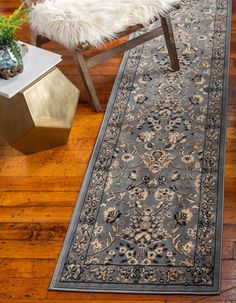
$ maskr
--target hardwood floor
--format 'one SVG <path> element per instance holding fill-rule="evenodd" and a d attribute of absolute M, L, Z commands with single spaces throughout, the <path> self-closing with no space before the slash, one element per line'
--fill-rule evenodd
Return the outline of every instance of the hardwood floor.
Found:
<path fill-rule="evenodd" d="M 70 138 L 67 145 L 28 156 L 23 155 L 8 146 L 4 141 L 0 139 L 0 303 L 50 303 L 91 302 L 102 303 L 109 302 L 114 303 L 143 302 L 167 303 L 194 302 L 219 302 L 223 303 L 236 302 L 236 1 L 234 1 L 232 21 L 232 30 L 229 93 L 227 149 L 225 184 L 225 201 L 222 276 L 222 292 L 220 296 L 166 295 L 141 295 L 74 293 L 49 291 L 48 288 L 79 189 L 99 128 L 103 114 L 94 112 L 88 103 L 88 98 L 83 89 Z M 92 74 L 104 110 L 120 61 L 120 56 L 92 69 Z M 80 82 L 72 57 L 62 47 L 52 43 L 47 45 L 46 48 L 63 54 L 64 59 L 59 68 L 74 83 L 80 87 Z M 9 14 L 20 2 L 16 0 L 0 0 L 0 13 Z M 29 42 L 28 26 L 24 26 L 18 34 L 18 38 Z"/>

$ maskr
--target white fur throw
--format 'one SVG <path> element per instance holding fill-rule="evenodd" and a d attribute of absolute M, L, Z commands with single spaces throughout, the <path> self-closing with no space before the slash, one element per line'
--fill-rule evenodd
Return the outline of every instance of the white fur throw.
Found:
<path fill-rule="evenodd" d="M 37 33 L 62 44 L 71 49 L 75 48 L 80 43 L 88 43 L 94 46 L 98 46 L 108 40 L 115 38 L 116 34 L 126 29 L 130 26 L 141 24 L 145 26 L 149 24 L 156 17 L 160 14 L 164 14 L 173 8 L 173 5 L 178 4 L 180 0 L 45 0 L 34 5 L 30 17 L 31 28 Z"/>

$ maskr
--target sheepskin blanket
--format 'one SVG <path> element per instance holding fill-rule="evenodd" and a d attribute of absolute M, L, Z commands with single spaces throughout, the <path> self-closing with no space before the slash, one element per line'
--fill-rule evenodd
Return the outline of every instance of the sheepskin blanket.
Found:
<path fill-rule="evenodd" d="M 45 0 L 34 5 L 30 17 L 31 28 L 37 33 L 62 44 L 68 48 L 73 49 L 80 43 L 88 43 L 94 46 L 99 46 L 108 40 L 115 38 L 116 34 L 126 29 L 130 26 L 141 24 L 145 26 L 149 24 L 160 14 L 164 14 L 173 9 L 173 5 L 179 3 L 179 0 Z"/>

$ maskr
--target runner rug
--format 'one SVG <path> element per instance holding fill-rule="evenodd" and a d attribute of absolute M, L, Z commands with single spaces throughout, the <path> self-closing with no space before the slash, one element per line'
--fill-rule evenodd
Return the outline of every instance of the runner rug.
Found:
<path fill-rule="evenodd" d="M 183 0 L 179 11 L 172 14 L 174 28 L 181 68 L 179 72 L 171 71 L 164 39 L 158 38 L 127 53 L 120 68 L 97 141 L 90 162 L 52 282 L 50 289 L 107 292 L 162 293 L 219 293 L 220 275 L 221 238 L 223 202 L 223 184 L 226 122 L 227 80 L 231 2 L 226 0 Z"/>

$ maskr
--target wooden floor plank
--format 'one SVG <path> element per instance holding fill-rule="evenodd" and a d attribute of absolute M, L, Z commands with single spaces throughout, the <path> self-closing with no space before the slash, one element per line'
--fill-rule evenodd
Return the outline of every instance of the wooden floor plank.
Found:
<path fill-rule="evenodd" d="M 43 192 L 44 191 L 48 191 L 61 192 L 63 188 L 65 192 L 69 191 L 72 192 L 79 191 L 81 183 L 83 179 L 83 176 L 68 177 L 66 176 L 49 176 L 45 177 L 35 176 L 34 177 L 30 176 L 0 176 L 0 191 L 12 191 L 10 192 L 19 191 L 39 191 Z M 14 200 L 14 194 L 13 197 Z"/>
<path fill-rule="evenodd" d="M 35 222 L 39 223 L 46 222 L 57 222 L 59 223 L 64 222 L 68 222 L 71 216 L 73 209 L 73 207 L 29 207 L 25 208 L 21 207 L 5 207 L 1 209 L 0 216 L 0 221 L 3 222 L 30 222 L 28 223 Z"/>
<path fill-rule="evenodd" d="M 71 301 L 70 299 L 66 300 L 59 300 L 55 299 L 49 300 L 43 300 L 43 302 L 40 298 L 40 300 L 30 300 L 30 303 L 43 303 L 41 302 L 48 303 L 71 303 Z M 128 303 L 130 302 L 125 299 L 121 301 L 113 300 L 96 300 L 96 303 Z M 94 303 L 94 300 L 92 299 L 82 299 L 84 300 L 79 299 L 75 299 L 74 301 L 73 299 L 73 303 Z M 8 300 L 7 303 L 29 303 L 29 300 L 20 300 L 10 299 L 12 300 Z M 133 301 L 133 303 L 148 303 L 151 301 L 141 301 L 137 299 L 138 300 Z M 152 301 L 152 303 L 166 303 L 166 301 L 162 300 L 154 300 L 156 301 Z M 5 303 L 5 301 L 0 299 L 0 303 Z M 174 303 L 180 303 L 183 301 L 177 301 Z M 191 301 L 186 302 L 184 303 L 191 303 Z"/>
<path fill-rule="evenodd" d="M 57 258 L 62 245 L 61 241 L 59 242 L 50 240 L 46 241 L 27 241 L 21 240 L 17 241 L 5 240 L 1 240 L 0 243 L 0 259 L 3 258 L 9 258 L 9 256 L 12 258 L 31 258 L 35 259 L 36 258 L 49 259 L 53 259 Z"/>
<path fill-rule="evenodd" d="M 25 299 L 29 300 L 34 299 L 43 299 L 45 298 L 47 294 L 47 290 L 50 282 L 49 279 L 42 278 L 36 279 L 30 279 L 30 283 L 26 283 L 28 279 L 22 278 L 18 278 L 14 279 L 10 278 L 0 278 L 0 299 L 4 299 L 6 303 L 10 299 Z"/>
<path fill-rule="evenodd" d="M 14 200 L 12 196 L 12 192 L 0 192 L 0 207 L 73 207 L 78 194 L 77 192 L 66 192 L 62 191 L 56 194 L 52 190 L 51 192 L 31 191 L 30 192 L 24 191 L 14 192 Z"/>
<path fill-rule="evenodd" d="M 65 235 L 68 226 L 68 222 L 49 222 L 38 223 L 40 222 L 32 223 L 23 223 L 19 222 L 15 223 L 4 223 L 0 222 L 0 240 L 15 240 L 17 241 L 21 240 L 34 241 L 40 240 L 38 241 L 62 241 Z M 69 217 L 68 220 L 69 222 Z"/>
<path fill-rule="evenodd" d="M 75 293 L 49 291 L 48 289 L 52 275 L 70 218 L 98 132 L 104 113 L 95 114 L 88 102 L 89 98 L 83 87 L 71 54 L 60 45 L 56 43 L 48 43 L 45 48 L 62 54 L 64 59 L 59 65 L 62 72 L 76 85 L 81 89 L 81 95 L 68 144 L 46 151 L 26 156 L 10 147 L 4 140 L 0 138 L 0 303 L 75 303 L 79 302 L 88 303 L 125 303 L 134 302 L 177 303 L 192 303 L 196 302 L 209 303 L 236 303 L 236 148 L 236 4 L 233 0 L 232 32 L 228 109 L 227 150 L 225 178 L 225 199 L 222 274 L 222 294 L 217 296 L 155 295 L 138 295 Z M 118 56 L 113 59 L 103 63 L 91 71 L 92 76 L 104 111 L 122 57 Z M 19 5 L 19 0 L 0 0 L 0 13 L 9 14 Z M 28 25 L 24 25 L 17 35 L 23 41 L 29 42 L 29 32 Z M 95 54 L 97 50 L 92 50 L 89 54 Z"/>
<path fill-rule="evenodd" d="M 1 269 L 0 274 L 0 278 L 25 278 L 29 279 L 34 278 L 51 278 L 55 265 L 55 259 L 27 259 L 3 258 L 5 259 L 0 259 L 0 265 Z"/>

